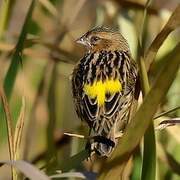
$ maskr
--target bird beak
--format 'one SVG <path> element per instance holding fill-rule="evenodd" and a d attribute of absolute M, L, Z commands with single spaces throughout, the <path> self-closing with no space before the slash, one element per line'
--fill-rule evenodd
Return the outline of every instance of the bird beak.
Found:
<path fill-rule="evenodd" d="M 86 37 L 85 36 L 84 34 L 83 36 L 77 39 L 76 42 L 76 43 L 81 44 L 85 46 L 90 46 L 90 44 Z"/>
<path fill-rule="evenodd" d="M 84 41 L 82 37 L 80 38 L 78 38 L 75 42 L 79 44 L 84 44 Z"/>

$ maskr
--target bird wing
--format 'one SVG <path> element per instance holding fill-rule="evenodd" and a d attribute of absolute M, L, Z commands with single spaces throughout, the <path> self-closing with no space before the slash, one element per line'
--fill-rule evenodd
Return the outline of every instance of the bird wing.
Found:
<path fill-rule="evenodd" d="M 124 110 L 122 109 L 128 105 L 127 98 L 124 96 L 127 95 L 131 96 L 134 87 L 133 83 L 135 84 L 135 77 L 134 79 L 130 76 L 136 76 L 132 73 L 134 73 L 135 69 L 131 69 L 131 67 L 132 66 L 128 66 L 124 63 L 125 68 L 124 75 L 125 73 L 124 78 L 120 77 L 118 79 L 122 86 L 122 90 L 112 93 L 107 92 L 103 92 L 105 97 L 103 105 L 100 107 L 98 103 L 97 96 L 96 97 L 92 97 L 85 93 L 84 89 L 84 85 L 82 77 L 81 73 L 77 72 L 78 71 L 82 69 L 80 66 L 76 66 L 78 67 L 74 69 L 74 75 L 72 80 L 73 90 L 73 94 L 75 103 L 76 111 L 78 115 L 81 119 L 86 121 L 89 125 L 91 127 L 93 126 L 94 122 L 102 119 L 104 118 L 106 123 L 108 127 L 112 127 L 113 123 L 113 118 L 112 118 L 118 111 L 122 110 L 122 114 L 120 114 L 122 117 L 125 112 L 125 108 Z M 97 122 L 97 126 L 100 126 L 100 124 L 103 125 L 103 121 L 99 122 Z"/>

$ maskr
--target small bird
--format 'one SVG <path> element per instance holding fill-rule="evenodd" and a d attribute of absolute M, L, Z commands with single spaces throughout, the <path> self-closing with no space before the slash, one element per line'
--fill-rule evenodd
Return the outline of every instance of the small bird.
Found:
<path fill-rule="evenodd" d="M 72 92 L 76 111 L 79 118 L 88 123 L 91 132 L 91 128 L 93 131 L 93 141 L 91 140 L 88 147 L 91 153 L 94 152 L 99 155 L 108 157 L 113 151 L 118 142 L 118 138 L 122 135 L 129 120 L 131 112 L 132 105 L 134 98 L 135 87 L 137 76 L 137 67 L 136 63 L 132 58 L 128 44 L 124 37 L 117 31 L 115 31 L 106 27 L 96 27 L 86 33 L 76 41 L 85 46 L 87 51 L 84 56 L 75 66 L 72 75 Z"/>

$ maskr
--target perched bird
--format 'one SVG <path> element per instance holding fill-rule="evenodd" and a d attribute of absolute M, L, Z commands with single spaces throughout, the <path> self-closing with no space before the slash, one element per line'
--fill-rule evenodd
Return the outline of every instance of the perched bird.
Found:
<path fill-rule="evenodd" d="M 90 152 L 94 151 L 101 156 L 109 156 L 115 147 L 129 120 L 132 103 L 134 99 L 135 86 L 137 75 L 137 68 L 136 63 L 132 58 L 128 44 L 124 37 L 117 31 L 104 27 L 96 27 L 86 33 L 80 38 L 77 41 L 85 46 L 87 50 L 83 58 L 75 66 L 72 75 L 72 88 L 73 96 L 76 112 L 80 119 L 86 121 L 91 129 L 93 130 L 93 141 L 90 141 Z"/>

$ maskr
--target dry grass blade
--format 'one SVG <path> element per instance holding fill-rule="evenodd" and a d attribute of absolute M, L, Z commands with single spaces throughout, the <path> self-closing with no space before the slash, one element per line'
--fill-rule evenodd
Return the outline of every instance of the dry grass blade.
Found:
<path fill-rule="evenodd" d="M 73 17 L 71 16 L 70 15 L 67 29 L 69 29 L 72 25 L 75 20 L 76 19 L 79 12 L 83 6 L 85 4 L 86 0 L 82 0 L 78 1 L 73 13 Z"/>
<path fill-rule="evenodd" d="M 166 94 L 174 79 L 177 71 L 179 68 L 180 63 L 179 65 L 180 53 L 179 55 L 180 47 L 180 42 L 176 47 L 171 53 L 168 59 L 171 59 L 171 61 L 167 61 L 167 63 L 165 64 L 156 80 L 150 91 L 145 98 L 143 103 L 140 107 L 136 114 L 129 125 L 128 124 L 127 130 L 114 151 L 112 155 L 107 161 L 107 163 L 101 171 L 100 178 L 100 179 L 104 179 L 108 174 L 110 167 L 112 168 L 117 165 L 121 163 L 130 156 L 131 153 L 134 149 L 137 146 L 149 125 L 156 111 L 158 106 L 162 99 Z M 142 119 L 147 118 L 144 120 Z M 163 80 L 166 79 L 166 81 Z M 136 131 L 136 133 L 133 132 Z"/>
<path fill-rule="evenodd" d="M 12 11 L 14 4 L 15 1 L 13 0 L 5 0 L 1 2 L 0 13 L 0 39 L 2 38 L 5 31 L 7 27 Z"/>
<path fill-rule="evenodd" d="M 180 13 L 180 4 L 178 4 L 177 8 L 175 10 L 172 14 L 168 21 L 164 27 L 161 31 L 156 37 L 148 49 L 145 55 L 145 59 L 146 65 L 147 70 L 149 70 L 150 67 L 153 62 L 154 59 L 159 49 L 169 34 L 179 26 L 180 26 L 180 19 L 179 21 Z"/>
<path fill-rule="evenodd" d="M 24 126 L 25 110 L 25 99 L 23 96 L 22 103 L 22 104 L 20 112 L 16 125 L 15 129 L 14 142 L 15 159 L 15 160 L 18 159 L 19 155 L 19 150 L 22 137 L 23 128 Z"/>
<path fill-rule="evenodd" d="M 56 174 L 49 177 L 54 178 L 67 178 L 68 177 L 69 178 L 71 177 L 76 178 L 74 177 L 82 179 L 86 179 L 85 175 L 83 173 L 79 172 L 68 172 L 66 173 Z"/>
<path fill-rule="evenodd" d="M 2 165 L 6 164 L 12 166 L 16 168 L 25 175 L 32 180 L 50 180 L 50 178 L 34 166 L 31 164 L 25 161 L 21 160 L 16 160 L 18 161 L 0 161 L 0 165 Z"/>
<path fill-rule="evenodd" d="M 53 179 L 54 178 L 72 178 L 85 179 L 92 180 L 96 180 L 96 174 L 91 172 L 70 172 L 64 173 L 58 172 L 60 173 L 51 176 L 49 177 Z"/>
<path fill-rule="evenodd" d="M 39 0 L 39 1 L 51 14 L 57 18 L 58 16 L 58 11 L 57 10 L 50 1 L 46 0 Z"/>
<path fill-rule="evenodd" d="M 45 59 L 50 59 L 49 54 L 47 52 L 43 51 L 38 51 L 31 48 L 25 48 L 24 50 L 23 48 L 23 53 L 21 54 L 35 58 L 39 58 L 44 60 Z M 15 47 L 15 45 L 2 42 L 0 42 L 0 51 L 6 52 L 10 54 L 11 53 L 12 53 Z"/>
<path fill-rule="evenodd" d="M 0 94 L 4 110 L 5 114 L 6 124 L 7 128 L 8 140 L 9 147 L 10 159 L 13 160 L 14 158 L 14 148 L 13 144 L 14 140 L 13 133 L 13 129 L 12 120 L 11 116 L 8 102 L 5 94 L 3 88 L 0 88 Z"/>
<path fill-rule="evenodd" d="M 8 140 L 9 152 L 10 156 L 10 160 L 14 160 L 15 153 L 14 148 L 14 144 L 13 129 L 12 121 L 10 111 L 8 102 L 6 96 L 2 87 L 0 87 L 0 94 L 4 110 L 5 114 L 6 124 L 7 130 Z M 16 179 L 17 175 L 16 177 L 16 173 L 13 168 L 11 168 L 12 174 L 12 178 L 15 179 Z"/>
<path fill-rule="evenodd" d="M 156 130 L 162 130 L 166 128 L 167 127 L 172 126 L 176 126 L 174 125 L 180 124 L 180 118 L 171 118 L 173 119 L 164 120 L 161 122 L 159 124 L 156 128 Z"/>
<path fill-rule="evenodd" d="M 145 5 L 143 1 L 127 0 L 123 1 L 115 0 L 114 1 L 124 8 L 135 9 L 144 11 L 146 5 Z M 149 7 L 147 7 L 147 13 L 149 14 L 158 15 L 158 13 L 159 9 L 157 7 L 151 6 Z"/>
<path fill-rule="evenodd" d="M 79 1 L 79 2 L 76 7 L 74 14 L 74 16 L 71 20 L 69 24 L 69 26 L 72 25 L 72 24 L 76 18 L 80 10 L 83 6 L 86 1 L 87 0 L 83 0 Z"/>
<path fill-rule="evenodd" d="M 28 27 L 30 22 L 31 16 L 34 8 L 34 4 L 35 2 L 36 1 L 32 0 L 28 11 L 22 28 L 21 32 L 19 36 L 18 41 L 16 45 L 15 50 L 12 56 L 11 62 L 5 77 L 3 87 L 4 85 L 4 90 L 8 99 L 10 98 L 14 85 L 15 81 L 18 71 L 19 67 L 22 62 L 22 52 L 24 47 L 24 43 L 27 35 L 28 29 L 29 31 Z"/>
<path fill-rule="evenodd" d="M 34 104 L 33 102 L 32 108 L 29 119 L 28 124 L 28 129 L 25 135 L 25 142 L 23 155 L 23 159 L 27 160 L 28 158 L 28 154 L 29 156 L 30 149 L 33 139 L 34 136 L 32 136 L 32 131 L 33 131 L 36 124 L 36 119 L 35 114 L 36 108 L 37 108 L 41 98 L 42 94 L 44 94 L 44 90 L 46 86 L 46 82 L 49 74 L 49 67 L 51 67 L 51 61 L 48 61 L 48 62 L 44 68 L 43 71 L 39 86 L 38 87 L 37 93 L 35 97 Z"/>
<path fill-rule="evenodd" d="M 50 49 L 53 49 L 53 51 L 57 50 L 56 51 L 53 55 L 53 59 L 54 58 L 58 61 L 64 62 L 66 63 L 73 64 L 75 63 L 75 59 L 77 59 L 77 57 L 72 55 L 72 54 L 67 51 L 64 50 L 56 47 L 56 46 L 49 44 L 51 43 L 47 43 L 40 41 L 42 42 L 37 42 L 37 44 L 41 44 L 46 47 Z M 32 48 L 24 48 L 22 54 L 34 58 L 46 60 L 52 60 L 52 59 L 47 51 L 44 51 L 36 50 Z M 0 50 L 5 52 L 12 53 L 15 47 L 15 45 L 2 42 L 0 42 Z"/>

